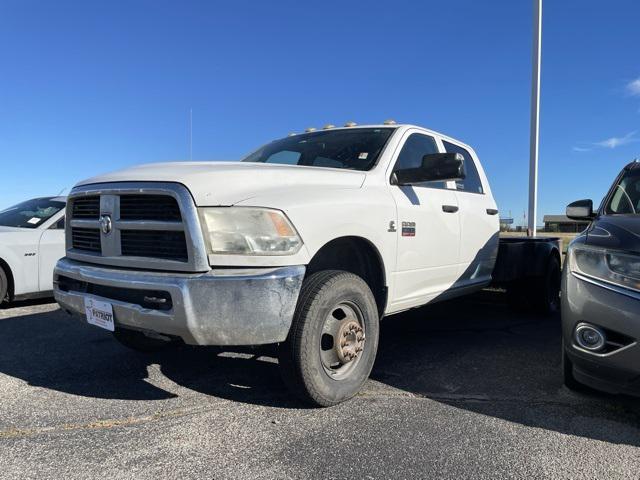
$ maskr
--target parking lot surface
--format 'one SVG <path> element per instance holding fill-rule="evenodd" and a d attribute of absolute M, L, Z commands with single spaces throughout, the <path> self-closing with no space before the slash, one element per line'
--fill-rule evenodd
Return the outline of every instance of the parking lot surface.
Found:
<path fill-rule="evenodd" d="M 560 331 L 559 318 L 544 319 L 511 311 L 487 291 L 475 297 L 424 308 L 384 320 L 378 358 L 371 377 L 361 394 L 351 401 L 329 409 L 307 409 L 289 396 L 280 378 L 273 357 L 186 347 L 156 355 L 142 355 L 123 348 L 106 332 L 69 317 L 50 301 L 22 303 L 0 310 L 0 461 L 2 478 L 296 478 L 374 479 L 390 478 L 638 478 L 640 470 L 640 408 L 637 399 L 571 392 L 563 387 L 559 369 Z"/>

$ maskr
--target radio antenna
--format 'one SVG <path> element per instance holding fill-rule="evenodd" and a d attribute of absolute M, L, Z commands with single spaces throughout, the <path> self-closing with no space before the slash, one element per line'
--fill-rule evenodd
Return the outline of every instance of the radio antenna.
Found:
<path fill-rule="evenodd" d="M 193 133 L 192 108 L 190 108 L 189 117 L 189 156 L 190 162 L 192 159 L 192 147 Z"/>

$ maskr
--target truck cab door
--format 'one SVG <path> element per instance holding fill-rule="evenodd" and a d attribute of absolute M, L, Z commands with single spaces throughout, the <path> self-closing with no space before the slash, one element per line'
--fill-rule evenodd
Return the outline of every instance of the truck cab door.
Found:
<path fill-rule="evenodd" d="M 456 281 L 459 268 L 460 228 L 458 211 L 459 207 L 456 192 L 450 188 L 453 182 L 426 182 L 421 184 L 406 186 L 390 185 L 397 209 L 397 265 L 395 274 L 394 291 L 390 306 L 395 311 L 427 303 L 452 287 Z M 416 131 L 408 131 L 401 145 L 393 170 L 401 168 L 415 168 L 422 164 L 423 155 L 442 152 L 435 137 Z"/>
<path fill-rule="evenodd" d="M 499 238 L 499 220 L 497 207 L 489 189 L 481 167 L 477 159 L 468 149 L 443 139 L 443 145 L 446 151 L 452 153 L 460 153 L 464 158 L 466 175 L 465 179 L 455 182 L 459 208 L 460 230 L 460 254 L 457 287 L 476 287 L 480 288 L 490 283 L 497 254 Z"/>
<path fill-rule="evenodd" d="M 39 291 L 49 291 L 53 289 L 53 270 L 57 261 L 65 255 L 65 232 L 64 228 L 65 217 L 63 216 L 52 224 L 48 229 L 44 230 L 40 238 L 38 255 L 39 275 Z"/>

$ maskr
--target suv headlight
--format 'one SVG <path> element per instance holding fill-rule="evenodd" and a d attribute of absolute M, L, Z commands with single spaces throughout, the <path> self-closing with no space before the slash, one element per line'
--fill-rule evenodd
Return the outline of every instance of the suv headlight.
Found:
<path fill-rule="evenodd" d="M 295 229 L 283 212 L 274 209 L 245 207 L 208 207 L 210 208 L 198 208 L 207 247 L 210 254 L 262 255 L 290 255 L 295 253 L 302 247 L 302 241 Z"/>
<path fill-rule="evenodd" d="M 636 291 L 640 291 L 640 256 L 631 254 L 627 254 L 604 249 L 599 249 L 582 245 L 572 246 L 569 250 L 570 259 L 569 257 L 571 271 L 588 277 Z"/>

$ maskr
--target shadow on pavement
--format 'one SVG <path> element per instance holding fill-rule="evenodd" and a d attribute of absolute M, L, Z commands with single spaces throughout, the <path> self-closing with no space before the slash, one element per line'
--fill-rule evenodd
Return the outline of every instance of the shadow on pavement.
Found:
<path fill-rule="evenodd" d="M 91 328 L 72 318 L 57 308 L 53 311 L 6 318 L 7 310 L 0 319 L 0 373 L 24 380 L 31 385 L 89 397 L 144 400 L 169 398 L 173 395 L 146 382 L 148 360 L 116 344 L 109 332 Z M 20 302 L 19 307 L 39 305 L 44 301 Z"/>
<path fill-rule="evenodd" d="M 0 311 L 12 309 L 17 308 L 35 306 L 37 305 L 54 304 L 56 300 L 52 297 L 48 297 L 46 296 L 44 297 L 35 298 L 31 299 L 15 300 L 11 302 L 5 302 L 0 305 Z"/>
<path fill-rule="evenodd" d="M 489 291 L 478 295 L 422 308 L 384 320 L 378 357 L 371 378 L 390 387 L 466 410 L 529 426 L 616 443 L 640 446 L 640 402 L 634 399 L 596 394 L 583 395 L 570 392 L 563 387 L 560 372 L 560 318 L 542 319 L 532 315 L 512 312 Z M 280 379 L 278 367 L 269 351 L 222 352 L 215 348 L 182 347 L 155 355 L 137 354 L 119 345 L 109 333 L 86 325 L 57 310 L 0 319 L 0 373 L 21 379 L 32 385 L 89 397 L 146 400 L 161 400 L 176 396 L 145 381 L 149 364 L 159 364 L 164 375 L 179 385 L 205 394 L 247 403 L 284 408 L 302 408 L 300 404 L 291 398 Z"/>
<path fill-rule="evenodd" d="M 485 291 L 472 297 L 437 304 L 387 319 L 383 328 L 379 353 L 371 378 L 401 390 L 432 399 L 462 409 L 528 426 L 610 442 L 640 446 L 640 401 L 630 397 L 605 395 L 594 391 L 587 394 L 574 393 L 564 387 L 560 368 L 561 330 L 559 315 L 549 318 L 510 310 L 504 303 L 496 300 L 499 294 Z"/>

